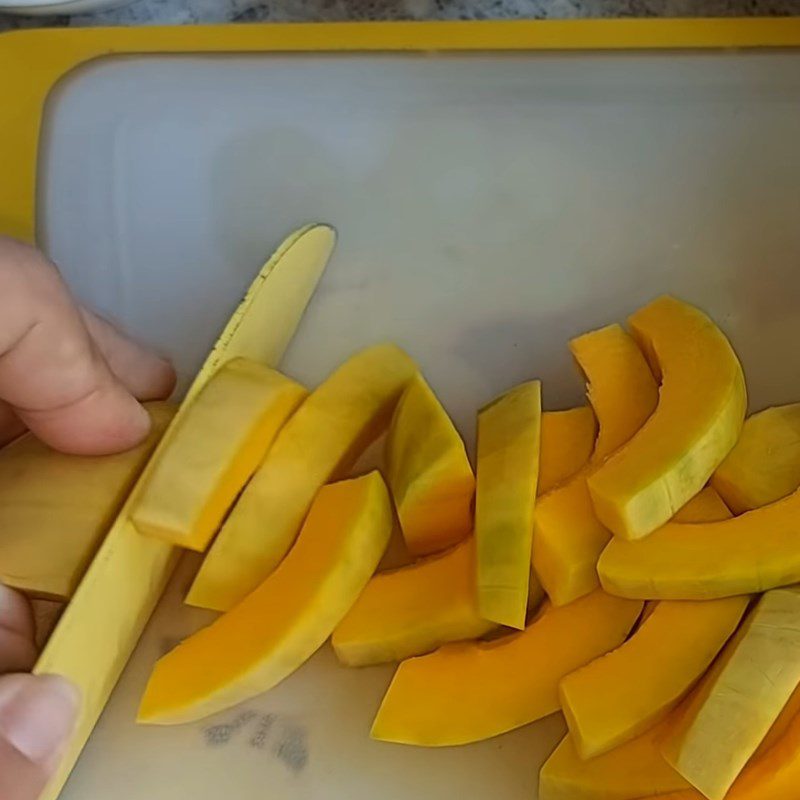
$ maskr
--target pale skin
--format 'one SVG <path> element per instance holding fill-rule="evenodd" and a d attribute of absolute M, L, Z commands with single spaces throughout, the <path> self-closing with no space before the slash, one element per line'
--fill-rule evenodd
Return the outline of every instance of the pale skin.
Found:
<path fill-rule="evenodd" d="M 149 429 L 149 419 L 139 401 L 168 397 L 174 386 L 174 372 L 168 362 L 125 337 L 108 323 L 75 302 L 54 266 L 36 250 L 0 236 L 0 446 L 27 429 L 57 450 L 80 454 L 104 454 L 128 449 L 144 439 Z M 73 727 L 79 700 L 78 692 L 61 677 L 29 675 L 37 654 L 34 642 L 34 623 L 29 603 L 23 597 L 0 584 L 0 800 L 36 800 L 54 770 Z"/>

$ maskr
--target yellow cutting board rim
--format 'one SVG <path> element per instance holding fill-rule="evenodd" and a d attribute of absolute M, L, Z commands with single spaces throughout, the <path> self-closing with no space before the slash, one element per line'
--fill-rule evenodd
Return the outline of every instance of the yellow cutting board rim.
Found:
<path fill-rule="evenodd" d="M 40 134 L 47 100 L 55 85 L 71 71 L 93 60 L 110 56 L 152 54 L 268 53 L 417 52 L 505 52 L 750 49 L 794 48 L 800 46 L 800 17 L 771 18 L 560 20 L 532 21 L 427 22 L 284 24 L 31 30 L 13 31 L 0 36 L 0 152 L 12 155 L 4 160 L 3 179 L 0 183 L 0 233 L 34 242 L 36 234 L 36 187 Z"/>

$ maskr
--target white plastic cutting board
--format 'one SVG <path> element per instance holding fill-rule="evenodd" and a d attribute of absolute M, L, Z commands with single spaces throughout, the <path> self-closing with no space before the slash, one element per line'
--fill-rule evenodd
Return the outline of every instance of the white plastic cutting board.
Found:
<path fill-rule="evenodd" d="M 313 384 L 355 348 L 382 339 L 396 340 L 417 358 L 472 446 L 475 408 L 524 378 L 541 377 L 549 409 L 578 403 L 582 394 L 565 346 L 570 335 L 616 320 L 659 292 L 671 291 L 708 309 L 729 332 L 746 366 L 753 407 L 800 399 L 800 304 L 800 53 L 696 55 L 617 55 L 338 57 L 146 57 L 100 61 L 68 77 L 51 100 L 41 162 L 41 237 L 79 295 L 174 357 L 185 384 L 260 263 L 287 232 L 307 221 L 329 221 L 340 230 L 339 248 L 284 363 L 288 373 Z M 137 700 L 155 657 L 209 617 L 179 605 L 193 564 L 187 563 L 152 624 L 65 791 L 66 800 L 217 800 L 221 798 L 299 800 L 483 800 L 526 800 L 535 797 L 537 768 L 563 728 L 558 718 L 475 746 L 428 751 L 370 742 L 368 728 L 392 669 L 347 670 L 338 666 L 328 647 L 273 692 L 205 723 L 170 729 L 138 728 L 132 723 Z"/>

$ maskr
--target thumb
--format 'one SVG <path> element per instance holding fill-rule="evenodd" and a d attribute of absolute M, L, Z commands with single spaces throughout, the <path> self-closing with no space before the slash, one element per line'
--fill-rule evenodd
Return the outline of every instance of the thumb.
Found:
<path fill-rule="evenodd" d="M 37 676 L 26 674 L 18 674 L 0 677 L 0 799 L 5 800 L 37 800 L 56 767 L 74 726 L 78 707 L 78 692 L 63 678 L 51 675 Z"/>

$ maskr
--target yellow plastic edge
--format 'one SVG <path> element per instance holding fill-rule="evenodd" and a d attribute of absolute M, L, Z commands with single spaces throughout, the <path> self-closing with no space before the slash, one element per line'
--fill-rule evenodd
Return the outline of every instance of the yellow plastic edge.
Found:
<path fill-rule="evenodd" d="M 63 760 L 40 800 L 55 800 L 70 774 L 163 591 L 177 563 L 180 550 L 165 542 L 140 535 L 131 522 L 131 511 L 162 445 L 158 446 L 120 512 L 46 646 L 33 671 L 37 674 L 59 674 L 71 680 L 81 690 L 82 700 L 78 723 Z M 223 362 L 236 357 L 256 358 L 269 366 L 276 366 L 290 340 L 315 289 L 333 249 L 336 237 L 332 227 L 313 225 L 301 229 L 285 240 L 259 273 L 202 366 L 161 443 L 169 441 L 169 430 L 181 419 L 189 402 Z"/>
<path fill-rule="evenodd" d="M 96 58 L 127 54 L 180 53 L 400 52 L 535 51 L 705 49 L 800 47 L 800 18 L 781 18 L 568 20 L 528 21 L 352 23 L 273 25 L 120 28 L 106 29 L 12 31 L 0 36 L 0 153 L 13 154 L 3 162 L 3 179 L 0 183 L 0 232 L 32 242 L 35 237 L 36 172 L 41 124 L 47 98 L 56 83 L 70 71 Z"/>

